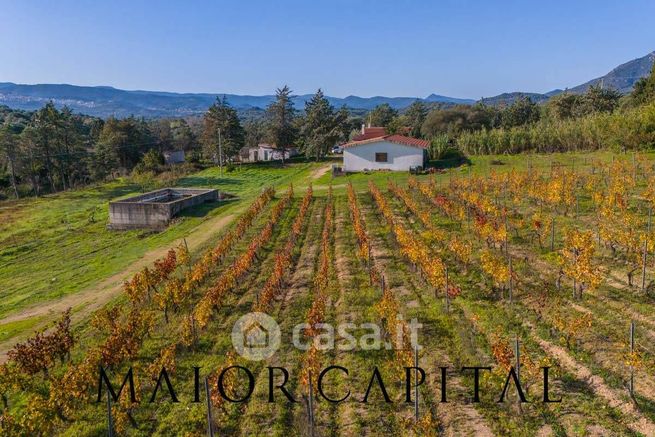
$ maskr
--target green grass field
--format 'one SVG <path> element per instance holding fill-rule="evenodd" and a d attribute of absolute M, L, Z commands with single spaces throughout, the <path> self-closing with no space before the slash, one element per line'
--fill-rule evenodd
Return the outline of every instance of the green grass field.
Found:
<path fill-rule="evenodd" d="M 160 232 L 138 230 L 118 232 L 107 230 L 109 201 L 139 193 L 139 186 L 120 180 L 88 188 L 41 197 L 0 203 L 0 287 L 2 299 L 0 303 L 0 342 L 11 338 L 51 318 L 42 316 L 6 322 L 1 322 L 9 316 L 20 314 L 25 308 L 42 305 L 76 293 L 127 268 L 150 250 L 170 246 L 189 234 L 202 223 L 235 213 L 265 186 L 284 186 L 291 182 L 305 184 L 313 172 L 324 164 L 302 163 L 280 168 L 275 165 L 247 165 L 220 176 L 218 168 L 211 168 L 181 179 L 178 185 L 216 188 L 237 195 L 239 199 L 221 204 L 205 205 L 186 211 L 165 230 Z"/>
<path fill-rule="evenodd" d="M 39 311 L 34 315 L 22 313 L 37 306 L 45 306 L 66 296 L 73 295 L 125 270 L 150 251 L 171 246 L 190 234 L 200 225 L 237 212 L 265 186 L 281 187 L 291 182 L 297 186 L 299 192 L 310 182 L 314 184 L 318 196 L 324 195 L 329 184 L 334 184 L 335 193 L 343 194 L 347 183 L 352 182 L 357 190 L 365 189 L 369 179 L 382 185 L 389 177 L 403 185 L 409 176 L 407 172 L 382 172 L 360 173 L 334 178 L 329 171 L 319 171 L 337 160 L 326 163 L 292 163 L 282 168 L 277 164 L 245 164 L 221 175 L 218 168 L 213 167 L 182 178 L 178 185 L 216 188 L 239 196 L 238 200 L 218 205 L 206 205 L 186 211 L 163 232 L 140 230 L 118 232 L 106 230 L 109 201 L 138 193 L 139 187 L 124 180 L 120 180 L 91 187 L 47 196 L 0 203 L 0 288 L 3 298 L 0 304 L 0 343 L 29 331 L 52 319 L 55 315 Z M 443 169 L 436 180 L 446 180 L 456 175 L 487 174 L 492 171 L 503 172 L 511 169 L 546 168 L 554 165 L 585 167 L 592 159 L 611 160 L 614 155 L 607 152 L 545 155 L 491 156 L 472 157 L 469 165 Z"/>
<path fill-rule="evenodd" d="M 494 362 L 493 346 L 520 336 L 523 355 L 534 362 L 526 364 L 526 372 L 536 368 L 534 363 L 563 362 L 557 369 L 553 391 L 566 397 L 566 403 L 544 407 L 536 401 L 519 410 L 514 402 L 500 406 L 493 398 L 502 382 L 498 373 L 482 380 L 486 402 L 480 405 L 469 404 L 471 377 L 454 375 L 449 389 L 455 406 L 441 407 L 437 390 L 422 387 L 422 417 L 431 417 L 446 430 L 466 429 L 474 434 L 489 431 L 497 435 L 585 435 L 597 431 L 599 435 L 637 435 L 632 429 L 647 429 L 655 421 L 652 372 L 647 368 L 639 371 L 637 393 L 639 413 L 632 412 L 625 388 L 626 368 L 621 364 L 628 316 L 641 318 L 638 334 L 641 342 L 655 338 L 649 299 L 624 283 L 624 265 L 601 247 L 595 259 L 609 280 L 582 300 L 569 299 L 569 283 L 560 291 L 555 288 L 557 250 L 564 245 L 563 234 L 558 231 L 554 252 L 530 239 L 529 221 L 521 222 L 521 231 L 509 239 L 519 281 L 512 305 L 496 289 L 482 267 L 481 254 L 489 249 L 487 241 L 475 239 L 465 220 L 454 219 L 436 208 L 420 190 L 408 187 L 408 173 L 379 172 L 331 178 L 324 163 L 293 163 L 282 168 L 275 166 L 245 166 L 222 177 L 214 167 L 184 178 L 179 185 L 214 187 L 239 195 L 239 199 L 220 206 L 205 206 L 189 211 L 162 233 L 112 232 L 105 229 L 108 200 L 135 192 L 135 187 L 119 182 L 45 198 L 4 204 L 3 216 L 11 210 L 13 227 L 3 223 L 0 238 L 11 243 L 12 237 L 26 245 L 33 236 L 42 242 L 19 251 L 3 251 L 2 284 L 20 284 L 1 303 L 6 322 L 0 328 L 0 342 L 11 343 L 51 321 L 57 314 L 48 312 L 25 318 L 14 318 L 29 311 L 35 302 L 50 308 L 67 297 L 77 297 L 144 258 L 144 254 L 170 247 L 184 237 L 194 241 L 191 262 L 198 262 L 204 249 L 214 246 L 230 223 L 214 228 L 210 225 L 243 212 L 265 185 L 279 188 L 275 197 L 213 268 L 207 279 L 193 291 L 188 302 L 165 317 L 153 299 L 139 305 L 153 317 L 153 328 L 129 364 L 144 372 L 168 345 L 175 344 L 175 382 L 192 381 L 193 366 L 202 366 L 204 373 L 224 365 L 232 349 L 229 332 L 236 319 L 252 310 L 291 231 L 305 188 L 312 182 L 315 194 L 292 250 L 293 259 L 270 311 L 286 332 L 305 319 L 316 298 L 315 284 L 330 183 L 334 188 L 334 221 L 328 249 L 331 259 L 324 317 L 329 322 L 369 322 L 378 318 L 376 307 L 382 298 L 378 285 L 370 282 L 366 263 L 356 257 L 358 243 L 346 194 L 347 182 L 353 182 L 376 268 L 381 268 L 405 319 L 417 317 L 423 324 L 421 364 L 434 374 L 436 365 L 461 366 Z M 223 434 L 256 435 L 266 428 L 273 435 L 299 435 L 307 421 L 305 401 L 295 405 L 266 403 L 266 365 L 283 365 L 291 371 L 290 389 L 302 389 L 299 380 L 304 355 L 287 344 L 270 362 L 247 363 L 257 376 L 256 398 L 245 404 L 215 408 L 217 426 Z M 425 435 L 411 426 L 411 407 L 401 401 L 402 391 L 396 383 L 389 385 L 395 404 L 378 401 L 364 408 L 354 402 L 332 405 L 322 401 L 315 406 L 319 435 L 380 435 L 379 428 L 398 435 Z M 260 235 L 289 183 L 294 183 L 295 196 L 281 214 L 269 238 L 257 252 L 256 260 L 212 311 L 212 317 L 194 346 L 181 346 L 179 328 L 195 305 Z M 436 175 L 436 187 L 456 199 L 448 180 L 530 167 L 543 170 L 560 165 L 588 174 L 593 161 L 632 160 L 632 155 L 590 154 L 473 157 L 469 166 L 448 169 Z M 204 434 L 206 406 L 202 403 L 190 403 L 192 386 L 181 384 L 181 404 L 172 404 L 163 396 L 153 404 L 142 403 L 134 412 L 136 427 L 122 420 L 121 427 L 130 435 Z M 447 312 L 442 297 L 401 253 L 399 243 L 367 186 L 370 180 L 376 182 L 396 221 L 436 258 L 446 261 L 453 281 L 463 292 L 453 300 Z M 383 351 L 331 352 L 323 356 L 324 363 L 337 362 L 352 370 L 350 381 L 338 380 L 337 391 L 353 390 L 354 397 L 361 397 L 373 365 L 388 370 L 394 355 Z M 105 405 L 83 404 L 73 413 L 78 420 L 57 423 L 62 435 L 102 435 L 106 432 Z M 81 318 L 74 328 L 78 342 L 73 351 L 72 363 L 80 363 L 90 349 L 101 344 L 106 335 Z M 588 312 L 594 315 L 592 329 L 579 331 L 572 347 L 564 342 L 557 319 L 572 320 Z M 580 203 L 580 215 L 557 214 L 558 226 L 594 224 L 590 192 L 585 190 Z M 442 245 L 450 238 L 469 240 L 473 248 L 471 264 L 462 264 Z M 427 224 L 396 195 L 386 189 L 390 177 L 430 216 Z M 537 206 L 526 199 L 509 200 L 524 217 L 531 218 Z M 8 399 L 13 411 L 23 410 L 26 396 L 15 390 Z M 36 391 L 46 393 L 50 380 L 39 375 L 33 377 Z M 110 301 L 125 309 L 133 306 L 122 293 Z M 447 238 L 437 242 L 431 235 L 431 227 L 442 231 Z M 61 376 L 68 364 L 55 365 L 53 377 Z M 87 218 L 93 208 L 102 209 L 92 222 Z M 539 389 L 535 384 L 529 394 L 535 400 Z M 206 229 L 214 229 L 207 239 L 199 238 Z M 643 162 L 651 172 L 653 155 Z M 27 275 L 31 268 L 41 273 L 32 279 Z M 585 379 L 585 372 L 593 372 L 596 380 Z M 187 273 L 182 266 L 175 275 Z M 146 377 L 144 387 L 154 384 Z"/>

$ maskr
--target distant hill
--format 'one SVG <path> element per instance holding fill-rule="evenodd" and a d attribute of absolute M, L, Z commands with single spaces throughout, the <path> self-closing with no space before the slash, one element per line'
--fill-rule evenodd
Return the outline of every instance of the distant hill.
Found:
<path fill-rule="evenodd" d="M 488 105 L 493 106 L 501 106 L 510 105 L 520 98 L 529 97 L 533 102 L 538 103 L 542 103 L 548 100 L 550 96 L 545 94 L 534 93 L 518 92 L 511 92 L 505 93 L 492 97 L 486 98 L 481 99 L 481 101 Z"/>
<path fill-rule="evenodd" d="M 229 103 L 236 108 L 241 116 L 246 118 L 260 116 L 264 109 L 275 99 L 273 95 L 252 96 L 248 95 L 202 93 L 177 93 L 139 90 L 131 91 L 105 86 L 78 86 L 66 84 L 43 84 L 29 85 L 10 83 L 0 83 L 0 103 L 16 109 L 33 110 L 38 109 L 51 99 L 59 107 L 67 105 L 77 112 L 94 116 L 105 117 L 111 116 L 124 117 L 131 115 L 150 118 L 163 117 L 184 117 L 201 115 L 219 97 L 225 96 Z M 327 97 L 331 104 L 337 107 L 345 106 L 359 114 L 369 110 L 380 104 L 387 103 L 394 109 L 401 110 L 417 100 L 424 101 L 430 107 L 446 107 L 456 104 L 474 104 L 475 100 L 450 97 L 435 94 L 431 94 L 425 98 L 411 97 L 388 97 L 382 96 L 368 97 L 350 96 L 343 98 Z M 590 85 L 597 84 L 615 88 L 624 94 L 630 92 L 638 79 L 647 75 L 650 71 L 655 60 L 655 51 L 645 56 L 628 62 L 617 67 L 606 75 L 569 89 L 568 92 L 583 93 Z M 508 105 L 524 95 L 541 104 L 564 90 L 554 90 L 546 94 L 521 92 L 510 92 L 482 99 L 489 105 Z M 310 94 L 292 97 L 297 108 L 302 109 L 306 101 L 312 98 Z"/>
<path fill-rule="evenodd" d="M 510 104 L 522 96 L 529 96 L 534 102 L 541 103 L 546 101 L 551 97 L 566 91 L 575 94 L 583 94 L 591 85 L 601 85 L 608 88 L 614 88 L 623 94 L 627 94 L 631 92 L 636 82 L 649 74 L 655 62 L 655 51 L 643 57 L 635 59 L 620 65 L 605 75 L 565 90 L 557 89 L 544 94 L 520 92 L 504 93 L 497 96 L 482 99 L 486 104 L 497 106 Z"/>
<path fill-rule="evenodd" d="M 601 85 L 605 87 L 613 88 L 624 94 L 631 92 L 636 82 L 641 78 L 647 76 L 650 72 L 655 61 L 655 51 L 643 57 L 632 60 L 617 67 L 604 76 L 594 79 L 570 89 L 568 91 L 574 93 L 584 93 L 591 85 Z"/>
<path fill-rule="evenodd" d="M 147 117 L 182 117 L 200 115 L 219 97 L 223 97 L 244 116 L 256 116 L 275 99 L 274 95 L 255 96 L 230 94 L 188 93 L 177 93 L 150 91 L 128 91 L 105 86 L 92 87 L 63 84 L 43 84 L 29 85 L 10 83 L 0 83 L 0 103 L 14 108 L 28 110 L 38 109 L 51 100 L 58 106 L 67 105 L 77 112 L 103 117 L 113 116 L 122 117 L 131 115 Z M 403 109 L 416 100 L 424 100 L 430 103 L 452 103 L 471 104 L 474 100 L 452 98 L 433 94 L 424 99 L 413 97 L 386 97 L 382 96 L 370 97 L 349 96 L 344 98 L 326 97 L 336 107 L 346 106 L 351 109 L 369 110 L 380 104 L 387 103 L 395 109 Z M 296 107 L 302 109 L 312 95 L 308 94 L 292 97 Z"/>

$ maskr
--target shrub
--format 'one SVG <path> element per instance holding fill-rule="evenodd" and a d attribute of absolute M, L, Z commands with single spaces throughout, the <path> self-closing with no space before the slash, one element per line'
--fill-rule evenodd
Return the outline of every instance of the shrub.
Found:
<path fill-rule="evenodd" d="M 529 151 L 543 153 L 562 152 L 582 150 L 595 150 L 603 148 L 610 148 L 618 151 L 651 149 L 655 147 L 655 102 L 640 107 L 609 113 L 598 112 L 581 118 L 565 120 L 552 120 L 544 119 L 532 124 L 507 128 L 502 128 L 461 133 L 456 142 L 459 149 L 466 154 L 511 154 Z"/>

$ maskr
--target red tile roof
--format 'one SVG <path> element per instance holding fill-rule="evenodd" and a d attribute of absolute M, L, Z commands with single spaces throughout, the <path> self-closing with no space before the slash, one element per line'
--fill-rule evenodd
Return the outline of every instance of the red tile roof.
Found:
<path fill-rule="evenodd" d="M 363 140 L 354 140 L 343 145 L 344 148 L 373 143 L 384 141 L 390 142 L 403 145 L 425 149 L 429 147 L 429 141 L 406 136 L 395 134 L 390 135 L 384 135 L 372 138 L 368 138 Z"/>
<path fill-rule="evenodd" d="M 386 133 L 384 127 L 365 127 L 362 134 L 357 135 L 353 137 L 352 141 L 361 141 L 373 138 L 377 138 L 385 135 Z"/>

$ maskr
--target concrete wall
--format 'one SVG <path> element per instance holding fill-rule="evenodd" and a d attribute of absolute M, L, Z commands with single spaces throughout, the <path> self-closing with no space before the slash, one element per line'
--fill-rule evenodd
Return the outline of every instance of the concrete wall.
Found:
<path fill-rule="evenodd" d="M 166 226 L 172 217 L 170 213 L 170 207 L 166 204 L 144 203 L 110 203 L 109 209 L 110 227 L 112 229 L 158 228 Z"/>
<path fill-rule="evenodd" d="M 362 171 L 366 169 L 373 170 L 383 170 L 408 171 L 411 166 L 423 166 L 424 162 L 424 150 L 420 148 L 407 146 L 386 141 L 376 142 L 343 148 L 344 171 L 349 172 L 353 172 Z M 375 153 L 387 153 L 387 163 L 375 162 Z"/>
<path fill-rule="evenodd" d="M 164 228 L 174 216 L 184 209 L 206 202 L 218 200 L 218 191 L 207 189 L 176 189 L 168 188 L 158 190 L 115 202 L 109 202 L 109 229 Z M 166 202 L 157 202 L 157 198 L 172 194 L 188 196 Z"/>

